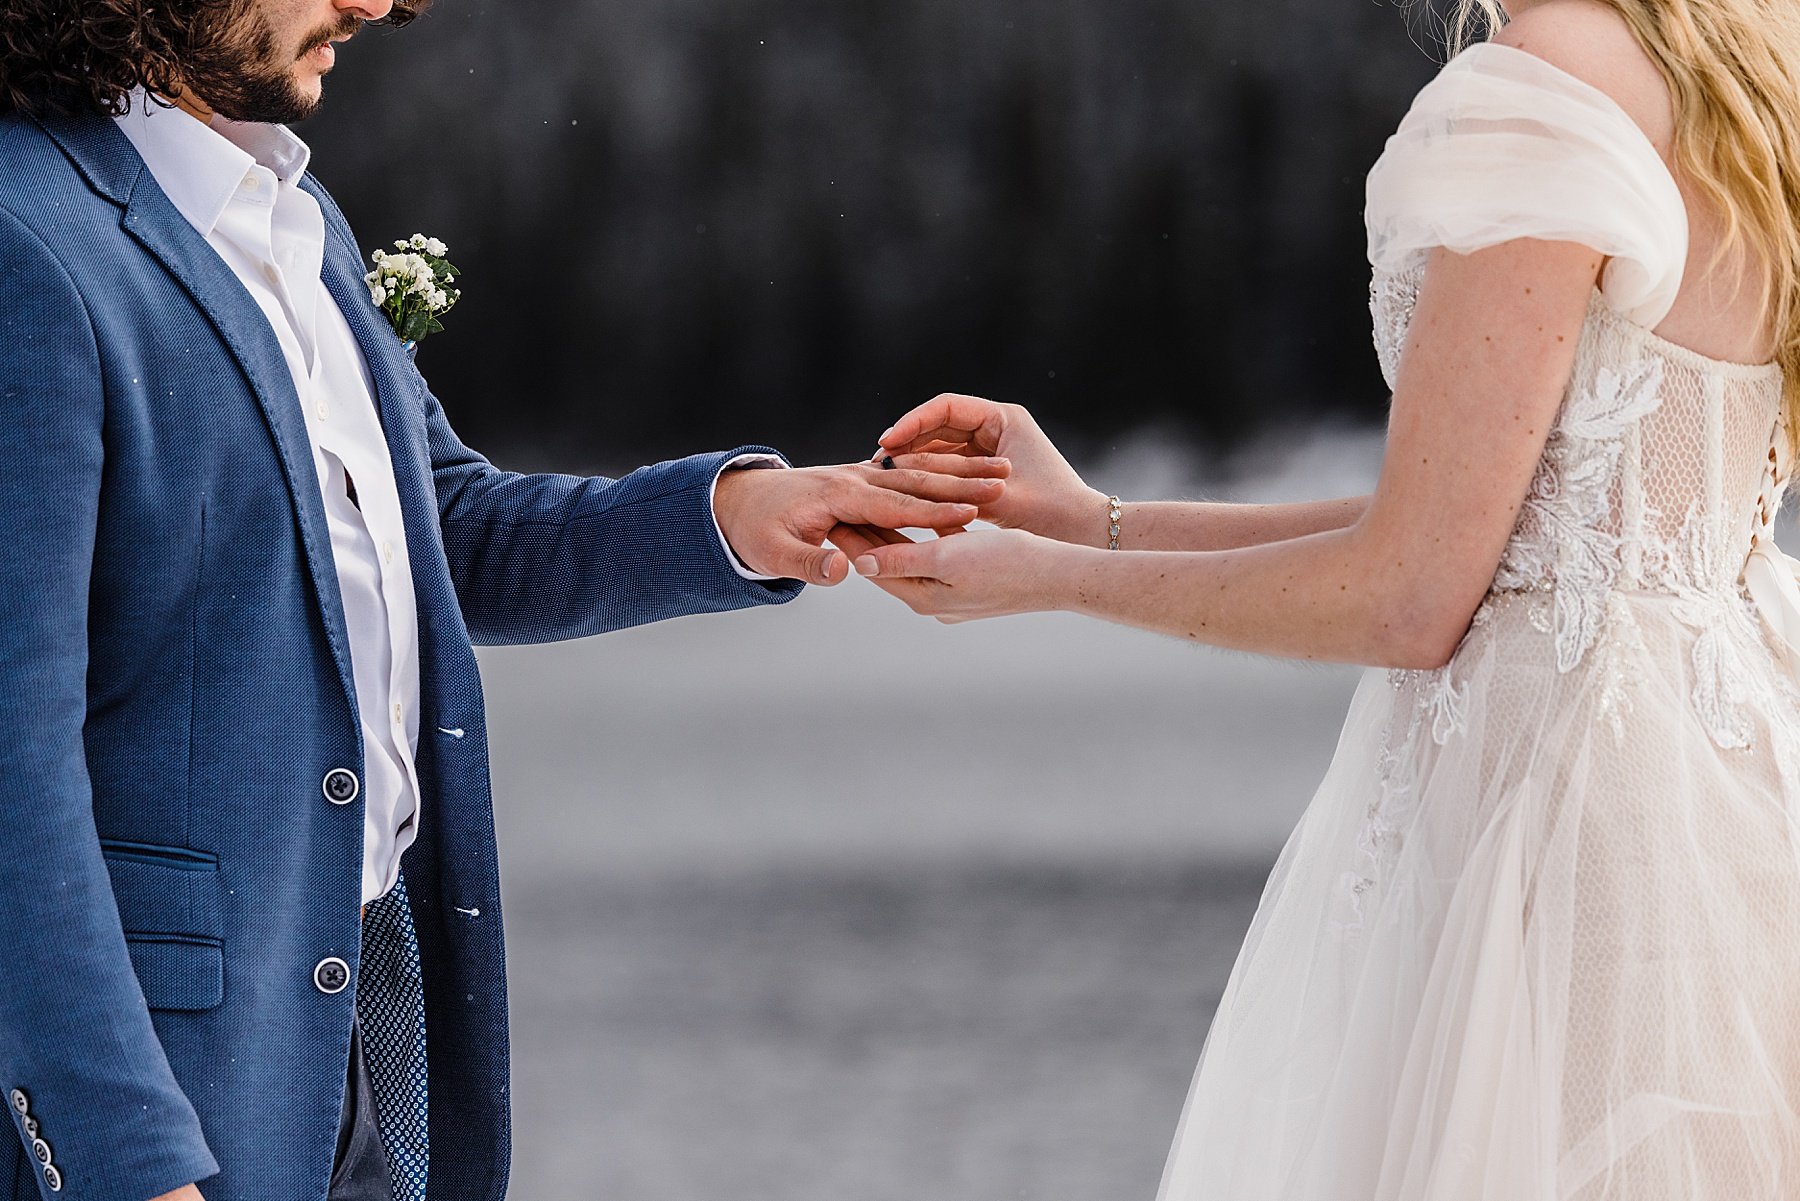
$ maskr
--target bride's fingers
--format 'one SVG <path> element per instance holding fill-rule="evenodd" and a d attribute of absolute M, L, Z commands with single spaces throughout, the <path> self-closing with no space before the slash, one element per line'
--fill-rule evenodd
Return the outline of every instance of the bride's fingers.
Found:
<path fill-rule="evenodd" d="M 989 456 L 996 453 L 998 446 L 997 440 L 991 443 L 979 441 L 976 431 L 942 427 L 927 431 L 905 442 L 891 447 L 883 442 L 884 449 L 893 454 L 908 454 L 931 452 L 976 456 Z"/>
<path fill-rule="evenodd" d="M 853 558 L 858 555 L 882 546 L 910 543 L 912 540 L 897 532 L 879 527 L 859 524 L 839 524 L 832 529 L 827 536 L 830 541 L 847 555 Z"/>
<path fill-rule="evenodd" d="M 959 394 L 942 394 L 902 416 L 880 439 L 882 445 L 892 451 L 899 448 L 911 448 L 925 432 L 940 430 L 953 430 L 986 435 L 982 442 L 996 448 L 1005 423 L 1004 408 L 1000 405 L 987 399 Z"/>
<path fill-rule="evenodd" d="M 940 543 L 922 542 L 908 545 L 892 545 L 871 549 L 853 557 L 853 568 L 859 575 L 889 580 L 906 579 L 938 581 Z"/>

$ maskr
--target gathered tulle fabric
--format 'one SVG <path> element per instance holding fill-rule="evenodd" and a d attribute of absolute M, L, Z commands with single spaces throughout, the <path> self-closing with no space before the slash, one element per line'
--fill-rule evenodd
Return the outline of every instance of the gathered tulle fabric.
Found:
<path fill-rule="evenodd" d="M 1491 588 L 1455 655 L 1441 670 L 1365 672 L 1326 775 L 1276 863 L 1210 1029 L 1162 1182 L 1161 1201 L 1787 1201 L 1800 1196 L 1800 690 L 1788 638 L 1797 631 L 1792 561 L 1768 551 L 1772 516 L 1789 482 L 1780 367 L 1719 362 L 1661 339 L 1650 328 L 1678 289 L 1687 246 L 1677 191 L 1645 138 L 1605 96 L 1524 52 L 1491 45 L 1464 52 L 1425 90 L 1370 178 L 1371 303 L 1378 357 L 1392 387 L 1430 245 L 1469 251 L 1520 236 L 1576 239 L 1616 257 L 1590 307 L 1565 397 Z"/>
<path fill-rule="evenodd" d="M 1642 595 L 1617 600 L 1635 642 L 1568 675 L 1557 669 L 1548 592 L 1497 596 L 1458 656 L 1453 683 L 1370 670 L 1361 681 L 1329 773 L 1277 862 L 1210 1032 L 1161 1193 L 1186 1201 L 1774 1201 L 1800 1192 L 1800 965 L 1791 948 L 1800 924 L 1800 844 L 1770 741 L 1795 732 L 1758 721 L 1744 754 L 1723 754 L 1696 718 L 1685 671 L 1696 634 L 1672 598 Z M 1722 604 L 1711 614 L 1748 655 L 1761 647 L 1755 616 Z M 1626 713 L 1608 712 L 1611 675 L 1635 679 Z"/>
<path fill-rule="evenodd" d="M 1655 327 L 1668 312 L 1679 288 L 1689 244 L 1684 200 L 1657 151 L 1634 121 L 1605 93 L 1526 52 L 1504 45 L 1483 43 L 1458 54 L 1419 94 L 1368 177 L 1365 217 L 1372 266 L 1399 272 L 1435 246 L 1465 254 L 1516 238 L 1582 242 L 1611 257 L 1601 290 L 1613 307 L 1640 325 Z"/>

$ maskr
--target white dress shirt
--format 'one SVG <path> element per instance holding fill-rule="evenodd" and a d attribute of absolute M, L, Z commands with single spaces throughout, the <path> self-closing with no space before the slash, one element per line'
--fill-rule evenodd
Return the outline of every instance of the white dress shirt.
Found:
<path fill-rule="evenodd" d="M 416 840 L 421 796 L 415 764 L 419 734 L 419 671 L 416 602 L 392 464 L 374 404 L 374 388 L 365 359 L 344 317 L 322 283 L 325 223 L 317 201 L 297 185 L 311 157 L 308 147 L 282 125 L 235 122 L 216 115 L 209 126 L 181 111 L 149 102 L 140 88 L 118 123 L 174 206 L 221 256 L 260 307 L 279 341 L 303 410 L 323 498 L 344 614 L 365 751 L 362 785 L 365 807 L 362 894 L 365 903 L 385 894 L 397 880 L 402 852 Z M 724 467 L 785 466 L 779 458 L 754 454 L 733 459 Z M 774 579 L 744 568 L 718 530 L 727 558 L 745 579 Z"/>
<path fill-rule="evenodd" d="M 398 877 L 400 855 L 417 835 L 420 796 L 416 772 L 419 682 L 416 604 L 393 468 L 376 413 L 369 370 L 347 322 L 321 282 L 326 225 L 317 201 L 297 186 L 310 158 L 308 148 L 283 126 L 214 119 L 210 128 L 186 113 L 145 102 L 141 92 L 118 122 L 171 202 L 222 258 L 262 309 L 282 349 L 305 417 L 325 510 L 346 626 L 365 753 L 362 783 L 365 808 L 362 894 L 365 903 L 387 892 Z"/>

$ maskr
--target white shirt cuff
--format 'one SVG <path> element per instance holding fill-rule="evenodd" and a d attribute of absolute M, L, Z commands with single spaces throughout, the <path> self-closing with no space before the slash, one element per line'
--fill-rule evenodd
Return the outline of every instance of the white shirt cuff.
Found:
<path fill-rule="evenodd" d="M 716 501 L 716 491 L 718 479 L 724 472 L 735 469 L 785 468 L 790 465 L 779 456 L 758 453 L 740 455 L 727 461 L 715 476 L 712 487 L 712 496 Z M 773 581 L 787 577 L 762 574 L 749 569 L 735 553 L 718 524 L 715 512 L 713 519 L 716 533 L 728 559 L 738 574 L 745 579 L 755 581 Z"/>

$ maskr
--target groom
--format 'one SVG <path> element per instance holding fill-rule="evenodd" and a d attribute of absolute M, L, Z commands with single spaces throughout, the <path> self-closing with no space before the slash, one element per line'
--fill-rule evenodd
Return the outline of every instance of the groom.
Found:
<path fill-rule="evenodd" d="M 340 212 L 307 171 L 308 149 L 283 127 L 315 109 L 339 42 L 390 11 L 385 0 L 10 0 L 0 10 L 0 416 L 4 421 L 0 619 L 0 1088 L 18 1137 L 0 1145 L 0 1197 L 112 1201 L 498 1201 L 506 1185 L 509 1130 L 505 975 L 482 697 L 471 644 L 568 639 L 664 618 L 782 601 L 847 575 L 844 556 L 822 544 L 835 526 L 959 526 L 1000 486 L 866 466 L 792 470 L 760 446 L 659 464 L 615 480 L 505 473 L 462 444 L 362 281 L 363 258 Z"/>

